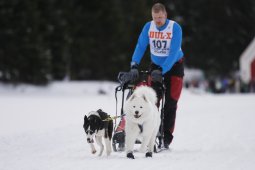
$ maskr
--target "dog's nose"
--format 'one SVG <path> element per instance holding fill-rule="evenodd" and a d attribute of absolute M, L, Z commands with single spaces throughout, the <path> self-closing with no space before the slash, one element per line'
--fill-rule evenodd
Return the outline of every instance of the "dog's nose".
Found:
<path fill-rule="evenodd" d="M 135 114 L 139 114 L 139 111 L 135 111 Z"/>
<path fill-rule="evenodd" d="M 87 142 L 90 143 L 94 143 L 94 140 L 90 138 L 87 138 Z"/>

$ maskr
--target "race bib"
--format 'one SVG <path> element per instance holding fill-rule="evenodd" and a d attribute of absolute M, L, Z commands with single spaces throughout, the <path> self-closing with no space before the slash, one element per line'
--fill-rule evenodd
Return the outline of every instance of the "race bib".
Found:
<path fill-rule="evenodd" d="M 157 29 L 155 24 L 154 21 L 152 21 L 150 27 L 148 34 L 149 34 L 150 50 L 151 53 L 156 56 L 162 57 L 166 57 L 168 56 L 171 49 L 170 48 L 172 36 L 173 27 L 174 21 L 169 21 L 168 25 L 167 26 L 164 30 L 160 31 Z"/>

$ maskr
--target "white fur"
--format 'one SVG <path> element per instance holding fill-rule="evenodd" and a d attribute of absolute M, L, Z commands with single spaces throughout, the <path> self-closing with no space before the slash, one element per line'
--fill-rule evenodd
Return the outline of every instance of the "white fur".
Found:
<path fill-rule="evenodd" d="M 126 124 L 125 128 L 126 136 L 125 140 L 126 142 L 126 152 L 128 153 L 132 153 L 134 148 L 135 140 L 136 142 L 137 137 L 141 135 L 142 139 L 142 143 L 140 149 L 141 152 L 153 152 L 154 147 L 157 133 L 158 133 L 159 128 L 160 124 L 160 114 L 157 107 L 156 106 L 157 99 L 155 91 L 151 88 L 147 86 L 139 86 L 129 98 L 126 103 L 124 108 L 124 112 L 126 115 Z M 138 123 L 139 124 L 143 126 L 143 131 L 140 135 L 140 128 L 138 127 Z M 139 111 L 138 116 L 141 116 L 137 118 L 134 116 L 136 111 Z"/>

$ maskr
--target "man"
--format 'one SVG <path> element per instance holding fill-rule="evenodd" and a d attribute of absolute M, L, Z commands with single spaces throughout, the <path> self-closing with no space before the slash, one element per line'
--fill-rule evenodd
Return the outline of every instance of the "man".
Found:
<path fill-rule="evenodd" d="M 138 67 L 148 45 L 150 46 L 151 59 L 152 63 L 150 67 L 152 82 L 152 86 L 157 92 L 158 97 L 162 96 L 158 90 L 157 86 L 157 82 L 162 81 L 162 76 L 165 87 L 165 97 L 163 129 L 164 140 L 164 147 L 168 149 L 169 145 L 172 141 L 176 115 L 177 103 L 181 93 L 184 73 L 183 58 L 183 53 L 181 48 L 182 34 L 182 30 L 180 26 L 175 22 L 171 20 L 167 19 L 167 13 L 164 5 L 160 3 L 155 3 L 152 8 L 152 21 L 146 23 L 139 37 L 134 53 L 132 57 L 131 68 L 130 72 L 133 77 L 138 78 L 139 75 L 138 71 Z"/>

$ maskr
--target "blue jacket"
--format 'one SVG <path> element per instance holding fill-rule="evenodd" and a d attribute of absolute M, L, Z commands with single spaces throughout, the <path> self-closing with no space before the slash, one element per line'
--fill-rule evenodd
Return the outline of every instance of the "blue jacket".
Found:
<path fill-rule="evenodd" d="M 164 57 L 154 56 L 156 55 L 151 54 L 151 61 L 162 68 L 162 74 L 164 74 L 170 70 L 175 63 L 183 57 L 183 53 L 181 49 L 182 37 L 182 30 L 180 26 L 175 22 L 174 21 L 172 37 L 170 48 L 171 49 L 168 56 Z M 149 44 L 149 34 L 148 34 L 150 26 L 152 21 L 148 22 L 147 22 L 143 28 L 142 32 L 140 34 L 135 50 L 132 57 L 132 63 L 136 62 L 134 63 L 140 64 L 140 62 L 145 52 L 147 47 Z M 160 31 L 164 30 L 167 26 L 170 20 L 167 19 L 165 24 L 161 27 L 156 29 Z"/>

